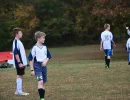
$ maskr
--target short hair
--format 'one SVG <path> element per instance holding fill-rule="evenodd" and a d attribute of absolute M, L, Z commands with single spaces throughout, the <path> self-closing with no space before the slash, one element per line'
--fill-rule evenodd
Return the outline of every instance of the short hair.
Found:
<path fill-rule="evenodd" d="M 109 26 L 110 28 L 110 24 L 105 24 L 104 27 L 106 30 Z"/>
<path fill-rule="evenodd" d="M 41 36 L 46 36 L 46 34 L 44 32 L 38 31 L 36 32 L 35 33 L 35 39 L 37 42 L 37 39 L 43 37 Z"/>
<path fill-rule="evenodd" d="M 18 27 L 17 27 L 13 29 L 13 34 L 15 35 L 19 33 L 19 31 L 22 31 L 22 29 Z"/>

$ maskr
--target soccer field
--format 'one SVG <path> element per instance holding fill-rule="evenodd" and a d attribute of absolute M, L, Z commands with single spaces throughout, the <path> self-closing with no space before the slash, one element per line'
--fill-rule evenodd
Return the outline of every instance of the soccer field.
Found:
<path fill-rule="evenodd" d="M 46 93 L 45 100 L 130 100 L 130 66 L 128 66 L 127 57 L 127 53 L 125 50 L 125 44 L 118 44 L 116 49 L 115 47 L 114 51 L 114 55 L 111 60 L 110 69 L 106 69 L 104 66 L 104 52 L 99 50 L 99 45 L 78 46 L 70 47 L 51 48 L 49 49 L 53 57 L 52 60 L 49 61 L 48 66 L 48 81 L 46 84 Z M 30 73 L 30 69 L 28 68 L 26 69 L 26 73 L 23 80 L 23 91 L 28 92 L 31 94 L 28 96 L 18 96 L 14 95 L 16 82 L 15 83 L 16 77 L 16 73 L 14 68 L 9 68 L 11 69 L 0 69 L 0 100 L 39 100 L 39 96 L 37 90 L 37 83 L 36 78 L 31 76 Z"/>

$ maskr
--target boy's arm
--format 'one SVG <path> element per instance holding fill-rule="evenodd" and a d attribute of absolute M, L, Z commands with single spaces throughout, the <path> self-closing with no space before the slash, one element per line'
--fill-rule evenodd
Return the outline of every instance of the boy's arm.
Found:
<path fill-rule="evenodd" d="M 18 54 L 19 51 L 17 41 L 15 43 L 15 47 L 13 52 L 18 64 L 20 68 L 24 67 L 24 66 L 20 60 L 20 58 Z"/>
<path fill-rule="evenodd" d="M 18 54 L 15 55 L 15 56 L 18 63 L 20 62 L 20 59 Z"/>
<path fill-rule="evenodd" d="M 111 40 L 113 44 L 114 47 L 116 47 L 115 41 L 114 43 L 115 38 L 111 32 L 111 38 L 112 36 Z"/>
<path fill-rule="evenodd" d="M 45 60 L 42 64 L 42 66 L 46 66 L 47 62 L 48 64 L 49 59 L 53 58 L 52 57 L 48 49 L 47 50 L 47 58 Z"/>
<path fill-rule="evenodd" d="M 24 67 L 24 66 L 21 62 L 18 54 L 15 55 L 15 56 L 20 68 Z"/>
<path fill-rule="evenodd" d="M 33 63 L 33 59 L 32 61 L 29 61 L 30 65 L 30 70 L 33 71 L 34 71 Z"/>
<path fill-rule="evenodd" d="M 34 63 L 32 54 L 31 51 L 28 57 L 29 63 L 30 65 L 31 75 L 35 75 L 33 63 Z"/>
<path fill-rule="evenodd" d="M 30 65 L 31 75 L 35 75 L 33 63 L 33 59 L 32 61 L 29 61 Z"/>
<path fill-rule="evenodd" d="M 116 45 L 114 41 L 112 40 L 114 48 L 115 46 L 116 48 Z"/>
<path fill-rule="evenodd" d="M 101 40 L 100 45 L 100 50 L 102 50 L 102 44 L 103 44 Z"/>
<path fill-rule="evenodd" d="M 49 58 L 46 58 L 44 62 L 43 61 L 42 66 L 46 66 L 49 60 Z"/>

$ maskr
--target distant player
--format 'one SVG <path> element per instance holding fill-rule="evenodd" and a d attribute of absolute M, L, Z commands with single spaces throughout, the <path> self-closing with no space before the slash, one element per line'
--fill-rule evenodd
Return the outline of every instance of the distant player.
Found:
<path fill-rule="evenodd" d="M 38 90 L 40 98 L 40 100 L 44 100 L 45 92 L 45 84 L 47 81 L 47 64 L 49 60 L 50 59 L 52 58 L 51 55 L 46 46 L 44 43 L 45 42 L 45 38 L 46 34 L 43 32 L 37 31 L 35 34 L 35 38 L 37 42 L 33 47 L 28 58 L 30 62 L 31 74 L 36 76 L 37 77 L 38 85 Z"/>
<path fill-rule="evenodd" d="M 110 25 L 108 24 L 106 24 L 104 25 L 105 31 L 101 33 L 101 39 L 100 46 L 100 50 L 102 50 L 103 48 L 105 55 L 105 67 L 108 68 L 110 67 L 110 61 L 112 54 L 112 44 L 113 42 L 113 46 L 116 47 L 115 42 L 113 40 L 113 36 L 111 32 L 109 31 L 110 29 Z"/>
<path fill-rule="evenodd" d="M 112 54 L 113 56 L 113 45 L 114 45 L 112 41 L 111 44 Z M 113 35 L 113 41 L 115 41 L 115 37 Z M 101 41 L 101 36 L 99 39 L 100 43 Z"/>
<path fill-rule="evenodd" d="M 128 53 L 128 65 L 130 65 L 130 37 L 127 41 L 126 45 L 126 49 Z"/>

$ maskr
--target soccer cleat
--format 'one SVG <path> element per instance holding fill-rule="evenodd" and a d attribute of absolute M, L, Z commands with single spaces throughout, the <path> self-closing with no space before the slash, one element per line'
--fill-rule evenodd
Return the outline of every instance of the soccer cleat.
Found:
<path fill-rule="evenodd" d="M 45 100 L 43 98 L 39 100 Z"/>
<path fill-rule="evenodd" d="M 15 92 L 15 95 L 20 95 L 25 96 L 29 95 L 29 93 L 23 92 L 21 93 Z"/>
<path fill-rule="evenodd" d="M 130 62 L 127 64 L 130 65 Z"/>
<path fill-rule="evenodd" d="M 105 67 L 105 68 L 109 68 L 106 64 Z"/>

